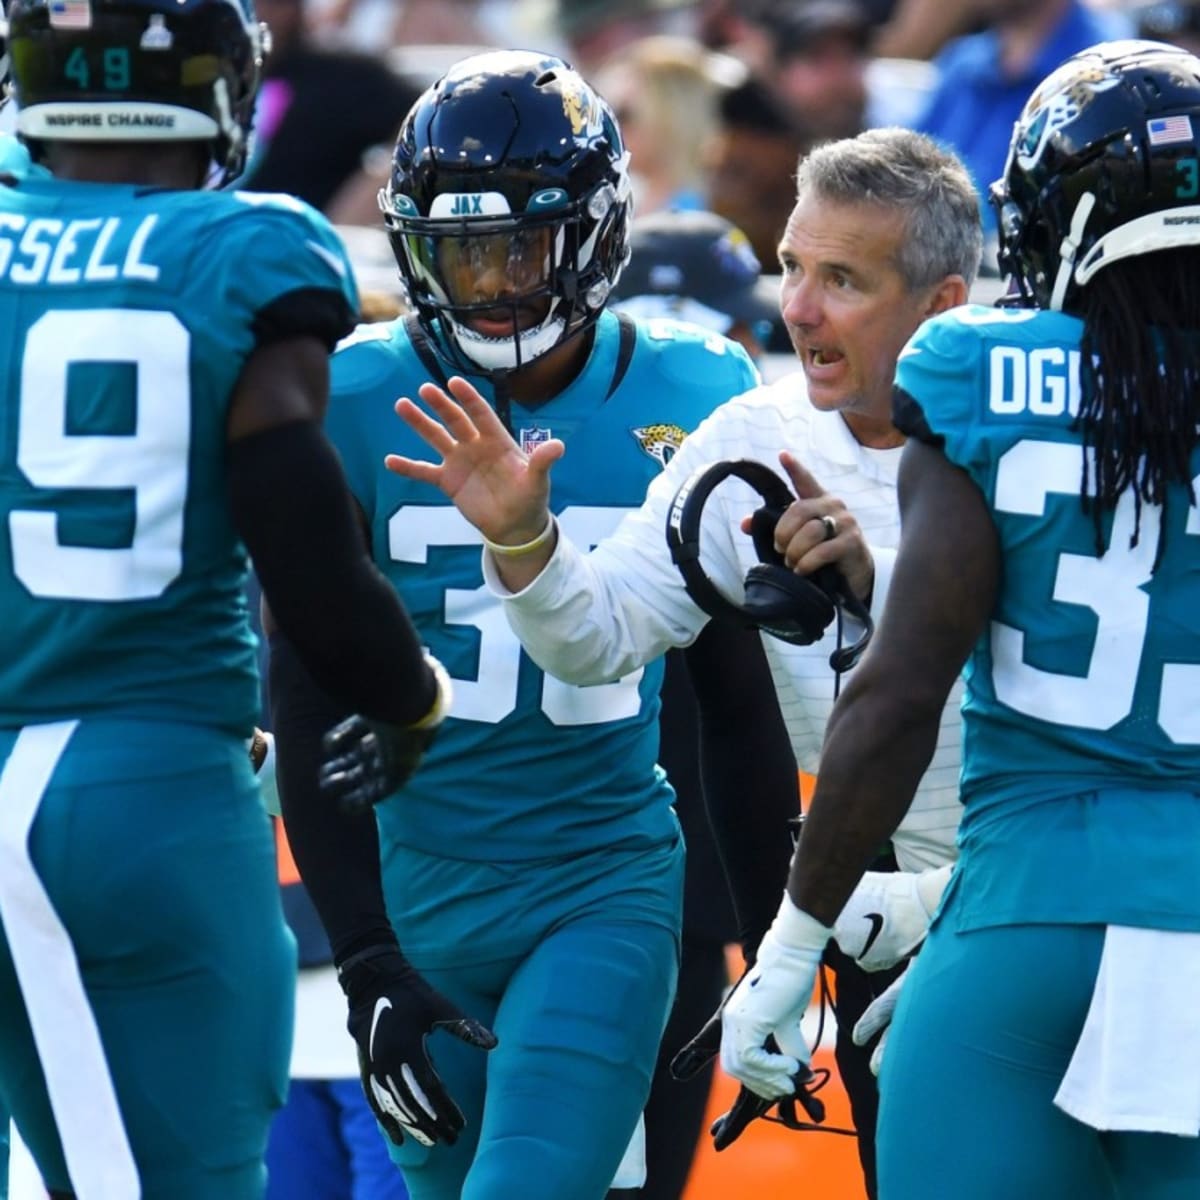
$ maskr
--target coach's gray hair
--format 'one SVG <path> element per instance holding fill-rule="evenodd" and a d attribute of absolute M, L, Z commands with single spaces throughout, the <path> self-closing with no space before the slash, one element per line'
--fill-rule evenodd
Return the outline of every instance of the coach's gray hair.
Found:
<path fill-rule="evenodd" d="M 979 199 L 970 177 L 960 160 L 924 135 L 900 128 L 880 128 L 818 146 L 800 161 L 797 173 L 797 195 L 802 198 L 808 193 L 835 203 L 871 204 L 907 213 L 907 235 L 900 246 L 897 265 L 910 291 L 921 289 L 949 275 L 962 275 L 969 289 L 976 278 L 983 249 Z"/>

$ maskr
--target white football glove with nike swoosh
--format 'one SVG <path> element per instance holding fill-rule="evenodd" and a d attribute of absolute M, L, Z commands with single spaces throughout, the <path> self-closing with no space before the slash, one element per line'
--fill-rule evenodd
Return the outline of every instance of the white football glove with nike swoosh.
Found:
<path fill-rule="evenodd" d="M 805 1078 L 811 1053 L 800 1032 L 800 1022 L 810 1002 L 821 959 L 832 930 L 798 908 L 785 893 L 775 919 L 760 943 L 755 964 L 748 969 L 723 1006 L 720 1059 L 723 1069 L 756 1095 L 768 1100 L 796 1094 L 798 1075 Z M 767 1048 L 768 1038 L 773 1038 L 778 1049 Z"/>
<path fill-rule="evenodd" d="M 338 977 L 349 1002 L 348 1028 L 357 1043 L 361 1082 L 370 1107 L 392 1141 L 399 1145 L 407 1134 L 424 1146 L 455 1142 L 465 1123 L 461 1111 L 447 1092 L 428 1054 L 426 1038 L 439 1028 L 480 1049 L 491 1050 L 498 1042 L 490 1030 L 458 1009 L 451 1001 L 429 985 L 405 958 L 395 943 L 373 945 L 348 957 L 338 965 Z"/>
<path fill-rule="evenodd" d="M 867 971 L 883 970 L 898 964 L 919 945 L 926 935 L 932 917 L 950 878 L 952 864 L 919 872 L 866 872 L 834 924 L 834 939 L 842 951 Z"/>

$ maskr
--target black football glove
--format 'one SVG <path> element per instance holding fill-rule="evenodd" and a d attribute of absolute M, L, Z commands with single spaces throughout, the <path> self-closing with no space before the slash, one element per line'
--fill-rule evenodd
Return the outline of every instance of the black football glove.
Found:
<path fill-rule="evenodd" d="M 357 812 L 369 808 L 392 794 L 405 784 L 417 768 L 424 754 L 436 736 L 437 727 L 419 728 L 397 726 L 354 715 L 337 724 L 323 736 L 324 759 L 318 776 L 321 789 L 336 800 L 346 812 Z"/>
<path fill-rule="evenodd" d="M 443 667 L 430 654 L 425 655 L 437 682 L 437 697 L 428 714 L 413 726 L 401 726 L 356 715 L 347 718 L 326 733 L 323 740 L 324 759 L 319 774 L 319 786 L 349 813 L 360 812 L 387 798 L 404 785 L 416 770 L 424 754 L 432 743 L 451 703 L 451 681 Z"/>
<path fill-rule="evenodd" d="M 426 1050 L 426 1038 L 440 1028 L 470 1045 L 489 1051 L 498 1043 L 493 1033 L 479 1022 L 467 1016 L 421 977 L 395 945 L 376 945 L 351 956 L 338 967 L 338 977 L 349 1002 L 348 1028 L 357 1045 L 361 1082 L 370 1107 L 392 1141 L 398 1146 L 408 1134 L 425 1147 L 440 1142 L 453 1145 L 465 1123 L 463 1114 L 447 1092 Z"/>

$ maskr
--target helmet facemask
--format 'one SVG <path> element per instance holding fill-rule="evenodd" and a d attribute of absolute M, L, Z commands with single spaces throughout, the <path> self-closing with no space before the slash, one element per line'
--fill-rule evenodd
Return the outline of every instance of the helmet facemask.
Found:
<path fill-rule="evenodd" d="M 468 199 L 448 192 L 437 197 L 431 218 L 403 216 L 404 199 L 385 189 L 379 196 L 391 242 L 408 287 L 410 300 L 427 320 L 438 320 L 444 340 L 466 368 L 490 372 L 516 370 L 541 357 L 595 319 L 607 301 L 617 269 L 611 261 L 612 228 L 620 215 L 615 189 L 606 182 L 584 200 L 539 216 L 515 214 L 441 218 L 439 214 Z M 506 204 L 502 195 L 494 194 L 480 198 L 496 207 Z M 497 333 L 486 331 L 488 320 L 497 323 Z M 500 332 L 503 323 L 516 333 Z"/>

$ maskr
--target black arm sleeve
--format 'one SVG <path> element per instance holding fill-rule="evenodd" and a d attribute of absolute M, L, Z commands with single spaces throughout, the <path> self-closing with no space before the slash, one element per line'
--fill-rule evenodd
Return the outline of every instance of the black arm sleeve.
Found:
<path fill-rule="evenodd" d="M 340 962 L 366 946 L 395 941 L 383 899 L 377 827 L 373 810 L 348 815 L 319 791 L 318 782 L 322 734 L 346 715 L 346 709 L 320 690 L 283 633 L 270 636 L 269 688 L 272 724 L 276 734 L 277 774 L 282 816 L 296 863 L 331 945 L 335 962 Z"/>
<path fill-rule="evenodd" d="M 787 821 L 799 813 L 799 789 L 797 767 L 758 632 L 720 621 L 711 621 L 697 641 L 684 652 L 700 712 L 700 758 L 704 796 L 718 850 L 731 889 L 744 954 L 750 961 L 777 910 L 786 885 L 792 850 Z"/>
<path fill-rule="evenodd" d="M 438 689 L 414 628 L 395 591 L 373 564 L 335 451 L 315 424 L 300 420 L 230 442 L 228 453 L 228 486 L 232 514 L 252 558 L 271 612 L 320 687 L 366 716 L 405 726 L 416 722 L 432 708 Z"/>

